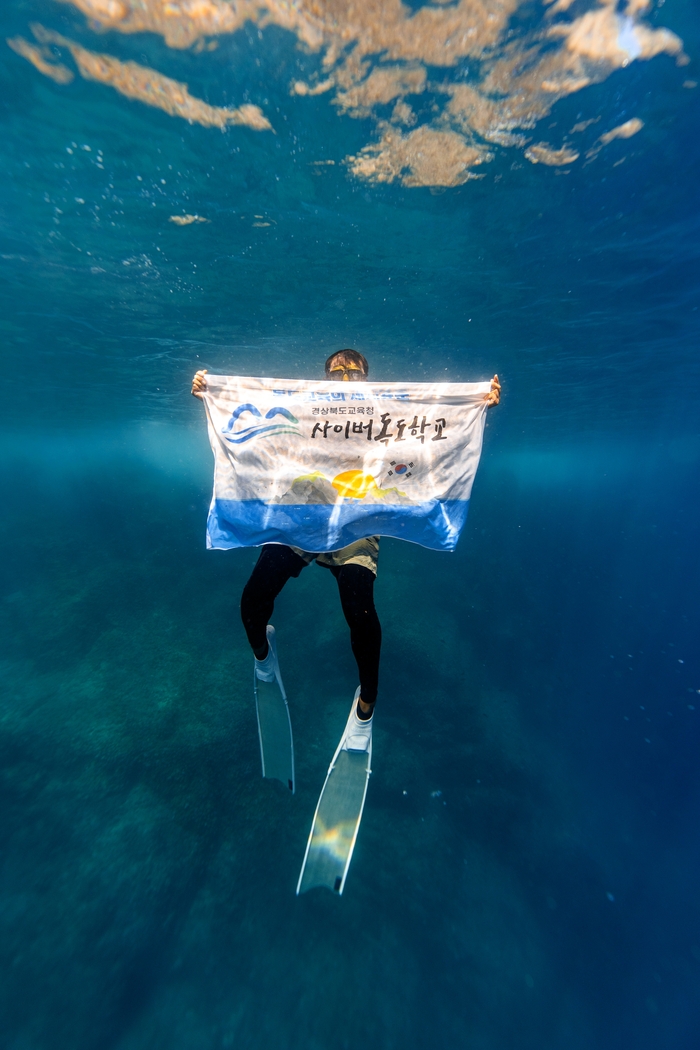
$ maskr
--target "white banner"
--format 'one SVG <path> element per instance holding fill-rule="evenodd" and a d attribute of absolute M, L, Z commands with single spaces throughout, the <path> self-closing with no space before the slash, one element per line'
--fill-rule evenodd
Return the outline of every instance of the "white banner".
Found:
<path fill-rule="evenodd" d="M 277 542 L 316 552 L 336 550 L 368 535 L 384 535 L 405 539 L 434 549 L 453 550 L 465 520 L 474 479 L 479 462 L 490 382 L 467 384 L 303 381 L 207 375 L 204 397 L 215 464 L 214 492 L 208 522 L 208 546 L 218 549 Z"/>

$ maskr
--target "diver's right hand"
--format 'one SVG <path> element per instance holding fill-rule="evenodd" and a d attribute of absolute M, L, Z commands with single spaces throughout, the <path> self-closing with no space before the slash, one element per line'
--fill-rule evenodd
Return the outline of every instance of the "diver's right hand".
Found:
<path fill-rule="evenodd" d="M 206 388 L 206 381 L 205 377 L 207 373 L 207 369 L 203 369 L 196 372 L 193 378 L 191 391 L 192 395 L 201 399 L 203 395 L 203 392 Z"/>

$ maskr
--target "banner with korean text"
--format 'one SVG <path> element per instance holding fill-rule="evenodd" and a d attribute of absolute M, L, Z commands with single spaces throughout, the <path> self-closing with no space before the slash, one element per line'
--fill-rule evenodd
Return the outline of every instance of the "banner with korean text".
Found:
<path fill-rule="evenodd" d="M 204 400 L 215 463 L 214 490 L 208 521 L 207 547 L 219 549 L 281 543 L 317 553 L 337 550 L 369 535 L 393 536 L 439 550 L 453 550 L 466 518 L 471 491 L 481 452 L 489 382 L 467 384 L 301 381 L 207 375 Z"/>

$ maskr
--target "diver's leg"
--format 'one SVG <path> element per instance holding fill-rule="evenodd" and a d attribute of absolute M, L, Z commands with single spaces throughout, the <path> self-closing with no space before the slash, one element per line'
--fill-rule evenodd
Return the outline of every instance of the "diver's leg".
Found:
<path fill-rule="evenodd" d="M 366 567 L 355 564 L 347 564 L 332 571 L 337 580 L 342 609 L 350 629 L 352 650 L 358 666 L 361 690 L 358 705 L 358 714 L 361 719 L 369 719 L 372 715 L 377 694 L 379 664 L 381 644 L 381 627 L 374 603 L 373 592 L 375 575 Z"/>
<path fill-rule="evenodd" d="M 241 601 L 241 616 L 248 639 L 256 659 L 262 660 L 266 657 L 268 650 L 266 627 L 272 615 L 275 599 L 289 579 L 298 576 L 307 563 L 294 551 L 289 547 L 277 544 L 269 544 L 264 546 L 251 575 L 243 591 Z"/>

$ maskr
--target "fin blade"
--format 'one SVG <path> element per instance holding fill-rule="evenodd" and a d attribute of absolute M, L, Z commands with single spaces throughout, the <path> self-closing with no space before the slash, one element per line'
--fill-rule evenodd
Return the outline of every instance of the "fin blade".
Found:
<path fill-rule="evenodd" d="M 262 682 L 254 676 L 254 689 L 261 756 L 262 777 L 279 780 L 294 793 L 295 785 L 294 752 L 291 720 L 287 701 L 276 681 L 271 683 Z"/>
<path fill-rule="evenodd" d="M 317 886 L 323 886 L 338 894 L 342 894 L 357 838 L 364 807 L 371 766 L 371 745 L 369 751 L 363 752 L 338 751 L 334 757 L 318 801 L 297 886 L 297 895 Z"/>

